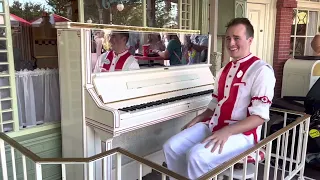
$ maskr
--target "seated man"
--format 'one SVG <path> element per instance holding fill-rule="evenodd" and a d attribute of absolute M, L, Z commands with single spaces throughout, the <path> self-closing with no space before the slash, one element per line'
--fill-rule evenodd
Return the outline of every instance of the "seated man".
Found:
<path fill-rule="evenodd" d="M 129 33 L 127 32 L 112 32 L 110 35 L 110 45 L 112 50 L 108 51 L 104 53 L 99 56 L 94 69 L 93 72 L 95 73 L 102 72 L 119 71 L 123 71 L 139 69 L 139 65 L 136 59 L 131 55 L 126 46 L 127 43 L 129 38 Z"/>
<path fill-rule="evenodd" d="M 262 60 L 254 56 L 250 52 L 250 46 L 252 42 L 254 34 L 253 28 L 249 20 L 245 18 L 237 18 L 229 22 L 227 26 L 225 42 L 227 50 L 233 60 L 230 62 L 217 73 L 214 88 L 213 98 L 204 112 L 196 117 L 183 128 L 183 131 L 172 137 L 164 144 L 163 148 L 168 168 L 173 171 L 191 179 L 195 179 L 206 173 L 226 161 L 254 146 L 260 140 L 261 128 L 262 124 L 269 119 L 269 110 L 274 94 L 275 78 L 273 68 Z"/>

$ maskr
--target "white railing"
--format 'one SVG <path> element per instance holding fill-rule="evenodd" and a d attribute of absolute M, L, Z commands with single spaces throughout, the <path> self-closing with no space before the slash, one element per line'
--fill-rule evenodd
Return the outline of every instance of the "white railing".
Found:
<path fill-rule="evenodd" d="M 265 138 L 255 146 L 241 154 L 226 162 L 199 178 L 197 180 L 220 179 L 227 175 L 231 179 L 235 178 L 240 179 L 262 179 L 266 180 L 273 179 L 291 179 L 299 175 L 302 180 L 305 164 L 308 135 L 309 130 L 310 116 L 302 113 L 282 110 L 278 109 L 272 109 L 272 111 L 284 113 L 284 119 L 283 128 Z M 0 133 L 0 152 L 2 176 L 2 180 L 12 179 L 17 180 L 17 166 L 22 166 L 23 172 L 23 179 L 27 179 L 28 174 L 27 163 L 26 158 L 32 161 L 35 170 L 34 177 L 29 179 L 35 179 L 39 180 L 43 179 L 44 165 L 61 165 L 61 172 L 63 180 L 67 179 L 66 172 L 66 165 L 70 164 L 75 165 L 85 165 L 88 171 L 88 180 L 94 180 L 94 166 L 95 162 L 106 159 L 111 156 L 116 156 L 115 179 L 121 180 L 121 163 L 122 155 L 130 158 L 139 163 L 139 179 L 142 180 L 143 172 L 143 166 L 149 167 L 161 173 L 163 180 L 168 176 L 180 180 L 185 180 L 189 179 L 171 171 L 166 168 L 141 157 L 135 155 L 121 148 L 116 148 L 88 158 L 41 158 L 9 137 L 5 133 Z M 260 151 L 265 151 L 265 159 L 253 165 L 247 162 L 249 156 L 259 159 L 258 155 Z M 289 123 L 287 117 L 294 114 L 300 116 L 294 121 Z M 17 154 L 21 154 L 22 164 L 15 163 Z M 12 153 L 6 153 L 6 149 L 5 142 L 8 149 Z M 265 126 L 264 137 L 267 133 L 267 126 Z M 10 168 L 12 172 L 8 174 L 8 163 Z M 6 158 L 11 159 L 10 163 L 7 162 Z M 238 168 L 239 163 L 244 167 Z M 263 171 L 258 171 L 263 167 Z M 259 177 L 263 174 L 263 178 Z M 15 154 L 16 151 L 20 153 Z"/>

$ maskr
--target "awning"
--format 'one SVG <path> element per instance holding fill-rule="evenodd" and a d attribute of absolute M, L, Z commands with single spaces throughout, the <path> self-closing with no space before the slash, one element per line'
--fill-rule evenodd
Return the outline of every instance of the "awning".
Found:
<path fill-rule="evenodd" d="M 49 22 L 52 24 L 56 23 L 57 22 L 66 22 L 70 21 L 71 22 L 71 20 L 69 20 L 69 19 L 59 15 L 55 14 L 48 15 L 50 16 Z M 31 22 L 32 26 L 39 26 L 43 20 L 43 18 L 41 17 Z"/>
<path fill-rule="evenodd" d="M 16 27 L 20 25 L 20 24 L 31 25 L 31 23 L 22 18 L 17 16 L 13 14 L 10 14 L 10 22 L 12 27 Z M 0 17 L 0 24 L 4 24 L 4 20 L 3 15 L 1 19 Z"/>

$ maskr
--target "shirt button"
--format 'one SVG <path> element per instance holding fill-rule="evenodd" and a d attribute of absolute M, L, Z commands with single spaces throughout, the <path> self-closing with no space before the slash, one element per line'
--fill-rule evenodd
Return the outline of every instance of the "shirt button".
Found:
<path fill-rule="evenodd" d="M 220 106 L 220 104 L 217 105 Z"/>
<path fill-rule="evenodd" d="M 223 97 L 226 98 L 226 96 Z"/>
<path fill-rule="evenodd" d="M 209 123 L 212 124 L 214 123 Z"/>
<path fill-rule="evenodd" d="M 214 115 L 217 116 L 217 114 Z"/>
<path fill-rule="evenodd" d="M 230 78 L 233 76 L 229 75 L 229 79 Z"/>
<path fill-rule="evenodd" d="M 113 63 L 112 65 L 114 65 Z"/>
<path fill-rule="evenodd" d="M 232 67 L 236 68 L 236 66 L 234 66 Z"/>
<path fill-rule="evenodd" d="M 230 86 L 226 85 L 226 89 L 227 88 Z"/>

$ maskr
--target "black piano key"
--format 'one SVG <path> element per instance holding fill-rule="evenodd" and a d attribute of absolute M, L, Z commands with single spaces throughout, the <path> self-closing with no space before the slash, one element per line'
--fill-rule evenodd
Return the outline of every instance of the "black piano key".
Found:
<path fill-rule="evenodd" d="M 149 107 L 156 106 L 161 104 L 165 104 L 168 103 L 185 99 L 189 98 L 213 93 L 213 90 L 205 90 L 207 91 L 203 91 L 195 93 L 183 95 L 170 98 L 166 99 L 159 100 L 151 102 L 145 103 L 139 105 L 129 106 L 131 107 L 126 107 L 119 109 L 119 110 L 127 112 L 133 111 L 146 108 Z"/>

